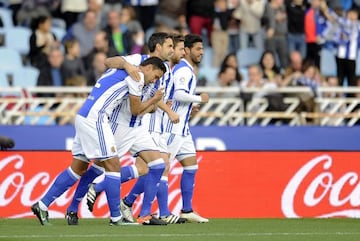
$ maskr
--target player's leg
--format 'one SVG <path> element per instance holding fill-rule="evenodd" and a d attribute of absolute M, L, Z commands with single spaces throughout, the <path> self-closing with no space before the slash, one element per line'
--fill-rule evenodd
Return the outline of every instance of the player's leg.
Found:
<path fill-rule="evenodd" d="M 61 195 L 67 190 L 75 184 L 81 176 L 86 170 L 89 163 L 82 160 L 78 159 L 80 157 L 74 157 L 73 161 L 70 167 L 69 167 L 61 173 L 59 174 L 50 188 L 41 200 L 33 205 L 31 208 L 33 212 L 37 217 L 42 225 L 49 225 L 48 216 L 48 208 L 53 201 Z M 86 160 L 85 156 L 83 160 Z"/>
<path fill-rule="evenodd" d="M 79 204 L 86 194 L 90 184 L 99 176 L 104 173 L 104 168 L 103 168 L 101 163 L 98 163 L 94 162 L 89 168 L 84 175 L 82 175 L 78 184 L 71 203 L 67 210 L 67 220 L 69 225 L 76 225 L 78 224 L 78 220 L 77 215 Z"/>
<path fill-rule="evenodd" d="M 157 187 L 160 181 L 162 175 L 165 168 L 165 164 L 163 159 L 162 159 L 159 151 L 143 151 L 139 153 L 140 157 L 148 164 L 149 170 L 148 174 L 144 176 L 144 181 L 143 185 L 144 191 L 144 196 L 143 201 L 138 220 L 138 223 L 146 225 L 166 225 L 166 222 L 164 222 L 151 216 L 151 207 L 157 192 Z"/>
<path fill-rule="evenodd" d="M 157 142 L 160 149 L 161 155 L 165 162 L 166 166 L 160 181 L 157 194 L 157 198 L 159 209 L 160 214 L 159 215 L 160 219 L 170 224 L 179 223 L 183 223 L 187 220 L 179 216 L 170 212 L 168 204 L 168 194 L 169 196 L 168 187 L 168 176 L 170 168 L 170 162 L 174 155 L 171 156 L 168 152 L 177 153 L 181 145 L 178 141 L 171 138 L 171 140 L 168 144 L 168 139 L 171 134 L 159 134 L 157 138 Z M 181 139 L 178 140 L 181 141 Z"/>
<path fill-rule="evenodd" d="M 197 222 L 201 223 L 208 222 L 209 220 L 200 216 L 199 214 L 195 213 L 192 206 L 192 202 L 194 190 L 195 182 L 195 178 L 198 168 L 198 163 L 197 163 L 195 147 L 191 135 L 183 137 L 184 141 L 176 157 L 180 162 L 183 167 L 183 173 L 181 179 L 181 189 L 183 205 L 181 217 L 185 218 L 190 222 Z"/>

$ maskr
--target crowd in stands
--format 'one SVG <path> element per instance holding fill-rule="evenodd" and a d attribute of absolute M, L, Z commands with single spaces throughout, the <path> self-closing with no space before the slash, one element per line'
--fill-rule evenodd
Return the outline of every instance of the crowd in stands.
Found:
<path fill-rule="evenodd" d="M 177 32 L 183 34 L 192 33 L 203 35 L 205 44 L 204 59 L 199 67 L 199 76 L 201 85 L 218 86 L 258 87 L 265 89 L 254 97 L 265 96 L 268 90 L 284 86 L 310 86 L 316 92 L 317 86 L 357 86 L 359 82 L 356 76 L 356 64 L 360 34 L 359 9 L 360 1 L 356 0 L 258 0 L 143 0 L 139 1 L 129 0 L 8 0 L 2 2 L 2 8 L 11 9 L 14 27 L 25 27 L 31 29 L 31 35 L 28 42 L 29 52 L 25 59 L 26 63 L 40 70 L 37 84 L 41 86 L 57 86 L 74 85 L 78 76 L 85 78 L 86 85 L 92 85 L 105 69 L 104 62 L 107 57 L 146 52 L 146 40 L 155 31 Z M 324 49 L 332 52 L 336 67 L 335 75 L 323 76 L 324 69 L 331 66 L 321 65 L 321 54 Z M 239 53 L 247 49 L 255 49 L 260 54 L 257 60 L 245 66 L 241 63 L 254 56 L 239 57 Z M 54 28 L 62 28 L 64 32 L 60 39 L 54 32 Z M 210 76 L 203 73 L 209 69 L 217 74 Z M 3 36 L 6 42 L 6 30 Z"/>

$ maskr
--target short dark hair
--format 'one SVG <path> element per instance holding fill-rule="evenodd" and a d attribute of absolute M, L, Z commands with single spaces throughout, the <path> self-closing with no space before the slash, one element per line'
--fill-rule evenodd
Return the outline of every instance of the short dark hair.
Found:
<path fill-rule="evenodd" d="M 184 37 L 180 34 L 172 34 L 171 36 L 173 40 L 174 46 L 174 47 L 178 44 L 176 43 L 183 42 L 185 41 Z"/>
<path fill-rule="evenodd" d="M 149 37 L 148 44 L 147 43 L 150 52 L 154 52 L 157 44 L 163 45 L 166 40 L 167 39 L 172 37 L 167 33 L 163 32 L 157 32 L 153 34 Z"/>
<path fill-rule="evenodd" d="M 189 34 L 185 36 L 185 40 L 184 43 L 185 47 L 192 48 L 195 43 L 200 42 L 202 43 L 203 41 L 201 36 L 196 34 Z"/>
<path fill-rule="evenodd" d="M 154 65 L 154 69 L 160 69 L 164 74 L 166 71 L 166 67 L 164 63 L 160 58 L 156 57 L 150 57 L 148 58 L 141 63 L 140 66 Z"/>

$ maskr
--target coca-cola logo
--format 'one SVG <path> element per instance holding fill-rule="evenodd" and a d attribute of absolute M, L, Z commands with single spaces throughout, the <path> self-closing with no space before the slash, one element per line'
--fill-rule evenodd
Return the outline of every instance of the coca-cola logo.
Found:
<path fill-rule="evenodd" d="M 281 208 L 284 215 L 290 218 L 296 218 L 305 216 L 326 217 L 360 217 L 360 192 L 359 173 L 352 171 L 347 171 L 340 174 L 335 174 L 333 169 L 334 161 L 330 155 L 322 155 L 314 158 L 301 167 L 290 180 L 283 191 L 281 199 Z M 324 210 L 316 215 L 309 215 L 310 211 L 305 214 L 301 214 L 302 211 L 322 206 L 316 210 Z"/>
<path fill-rule="evenodd" d="M 33 216 L 30 210 L 30 206 L 42 198 L 54 181 L 57 175 L 66 167 L 66 163 L 54 170 L 49 163 L 42 165 L 38 163 L 35 164 L 28 160 L 22 155 L 18 154 L 10 154 L 0 159 L 0 210 L 2 210 L 2 216 L 17 218 L 22 217 Z M 181 192 L 179 188 L 179 184 L 182 171 L 182 166 L 176 161 L 172 161 L 171 165 L 169 181 L 169 203 L 170 209 L 174 212 L 180 212 L 182 205 Z M 107 203 L 106 196 L 102 194 L 97 200 L 94 213 L 90 213 L 84 200 L 80 202 L 79 211 L 79 216 L 84 217 L 108 217 L 109 213 Z M 52 218 L 57 217 L 64 217 L 64 213 L 66 209 L 70 204 L 75 190 L 75 186 L 56 199 L 49 209 L 49 214 Z M 134 158 L 129 155 L 125 155 L 121 160 L 122 166 L 134 163 Z M 142 195 L 134 204 L 133 209 L 135 214 L 139 213 L 142 201 Z M 131 186 L 126 187 L 126 182 L 122 190 L 122 197 L 130 190 Z M 100 176 L 96 181 L 100 181 L 104 176 Z M 200 161 L 201 157 L 197 159 Z"/>

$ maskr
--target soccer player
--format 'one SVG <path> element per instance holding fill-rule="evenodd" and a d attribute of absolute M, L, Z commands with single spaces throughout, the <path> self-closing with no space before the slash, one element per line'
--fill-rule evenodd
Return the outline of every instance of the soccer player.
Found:
<path fill-rule="evenodd" d="M 168 174 L 170 166 L 166 140 L 163 135 L 163 129 L 162 120 L 165 114 L 161 109 L 157 109 L 155 113 L 151 114 L 148 119 L 149 132 L 150 132 L 153 138 L 159 147 L 166 164 L 165 170 L 161 178 L 159 188 L 157 194 L 157 199 L 160 213 L 159 215 L 160 219 L 170 224 L 179 223 L 184 223 L 186 220 L 170 212 L 168 206 Z M 136 199 L 144 190 L 145 176 L 140 177 L 135 185 L 128 195 L 121 201 L 120 207 L 123 215 L 130 220 L 132 219 L 132 206 Z M 165 63 L 169 68 L 170 70 L 185 56 L 184 47 L 184 38 L 180 35 L 174 35 L 172 36 L 174 43 L 174 54 L 170 57 L 170 61 Z M 169 73 L 169 76 L 163 85 L 167 88 L 166 89 L 163 99 L 164 103 L 168 101 L 171 94 L 171 90 L 173 85 L 172 73 Z M 138 164 L 142 160 L 137 160 Z"/>
<path fill-rule="evenodd" d="M 139 80 L 139 72 L 138 67 L 142 61 L 152 56 L 158 57 L 164 61 L 168 60 L 174 53 L 172 37 L 168 33 L 159 32 L 160 33 L 155 33 L 149 38 L 148 45 L 150 51 L 150 55 L 143 55 L 137 54 L 126 56 L 120 56 L 109 58 L 108 57 L 106 66 L 112 68 L 125 69 L 134 79 Z M 77 212 L 79 203 L 85 195 L 89 185 L 96 177 L 102 174 L 101 164 L 94 163 L 88 170 L 85 175 L 81 178 L 71 203 L 67 211 L 67 220 L 69 225 L 78 225 L 78 217 Z M 121 183 L 143 175 L 148 172 L 148 167 L 145 161 L 139 157 L 134 165 L 122 167 L 121 170 Z M 162 101 L 158 102 L 159 109 L 162 109 L 169 117 L 173 123 L 177 123 L 179 120 L 179 116 L 167 105 Z M 169 66 L 165 62 L 166 72 L 156 85 L 155 87 L 158 88 L 161 86 L 165 88 L 171 73 Z M 132 215 L 124 215 L 126 220 L 134 222 Z M 162 154 L 163 160 L 168 160 L 167 156 Z M 117 139 L 114 141 L 123 143 L 122 139 Z M 122 145 L 133 143 L 134 142 L 130 142 Z"/>
<path fill-rule="evenodd" d="M 172 101 L 173 99 L 172 109 L 180 115 L 180 123 L 174 126 L 169 119 L 165 116 L 163 121 L 164 125 L 164 130 L 168 146 L 168 151 L 170 154 L 170 161 L 176 157 L 183 167 L 183 171 L 181 179 L 181 189 L 183 206 L 182 211 L 180 216 L 187 219 L 190 222 L 197 222 L 202 223 L 210 221 L 193 211 L 192 201 L 195 183 L 195 175 L 198 169 L 195 147 L 189 128 L 189 120 L 194 103 L 207 103 L 209 99 L 208 93 L 195 94 L 195 90 L 197 82 L 196 74 L 194 70 L 201 61 L 203 54 L 203 44 L 201 36 L 190 34 L 185 36 L 185 57 L 173 68 L 174 91 Z"/>
<path fill-rule="evenodd" d="M 43 198 L 30 207 L 39 220 L 41 225 L 50 225 L 48 218 L 48 208 L 51 203 L 68 189 L 75 184 L 86 171 L 90 160 L 96 160 L 102 163 L 105 170 L 105 177 L 103 182 L 103 186 L 107 197 L 110 213 L 110 225 L 120 225 L 122 221 L 119 207 L 120 203 L 120 167 L 115 140 L 109 121 L 110 116 L 116 107 L 132 94 L 137 95 L 142 89 L 144 84 L 153 83 L 163 75 L 165 71 L 164 63 L 159 58 L 153 57 L 142 62 L 139 68 L 142 73 L 140 73 L 140 81 L 136 82 L 123 70 L 111 69 L 107 70 L 97 82 L 83 105 L 80 109 L 75 120 L 75 128 L 76 132 L 72 149 L 73 159 L 71 166 L 60 174 Z M 161 90 L 158 90 L 153 97 L 144 102 L 136 98 L 131 105 L 131 110 L 132 114 L 137 115 L 145 111 L 151 106 L 155 104 L 162 98 L 163 94 Z"/>

